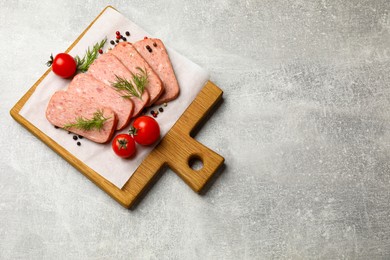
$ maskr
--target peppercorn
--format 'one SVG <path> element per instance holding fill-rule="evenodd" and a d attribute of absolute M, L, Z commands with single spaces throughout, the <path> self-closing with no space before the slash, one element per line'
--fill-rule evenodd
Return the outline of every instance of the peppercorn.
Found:
<path fill-rule="evenodd" d="M 118 31 L 116 31 L 116 35 L 120 35 L 120 32 Z"/>
<path fill-rule="evenodd" d="M 117 43 L 119 43 L 119 40 L 117 39 L 114 41 Z"/>
<path fill-rule="evenodd" d="M 127 39 L 126 38 L 122 36 L 123 37 L 121 37 L 123 41 L 127 41 Z"/>
<path fill-rule="evenodd" d="M 125 32 L 126 36 L 130 36 L 130 32 L 128 31 Z"/>
<path fill-rule="evenodd" d="M 79 139 L 83 139 L 83 136 L 79 135 L 78 136 Z"/>
<path fill-rule="evenodd" d="M 155 113 L 154 110 L 151 110 L 150 113 L 151 114 L 153 115 Z"/>
<path fill-rule="evenodd" d="M 146 45 L 146 49 L 151 53 L 152 51 L 151 47 L 148 45 Z"/>
<path fill-rule="evenodd" d="M 99 53 L 102 54 L 103 54 L 103 50 L 101 49 L 99 49 Z"/>
<path fill-rule="evenodd" d="M 157 45 L 154 41 L 153 46 L 156 47 L 157 47 Z"/>
<path fill-rule="evenodd" d="M 163 106 L 166 107 L 167 107 L 167 103 L 163 103 Z"/>
<path fill-rule="evenodd" d="M 115 44 L 114 40 L 111 40 L 110 42 L 113 46 Z"/>
<path fill-rule="evenodd" d="M 147 35 L 146 37 L 145 35 L 144 39 L 148 39 Z"/>
<path fill-rule="evenodd" d="M 78 144 L 76 145 L 81 146 L 81 143 L 79 142 L 76 143 Z"/>
<path fill-rule="evenodd" d="M 159 109 L 160 112 L 163 112 L 164 110 L 161 106 Z"/>
<path fill-rule="evenodd" d="M 56 130 L 57 129 L 60 128 L 58 126 L 54 126 Z"/>
<path fill-rule="evenodd" d="M 116 35 L 116 39 L 121 39 L 121 35 Z"/>
<path fill-rule="evenodd" d="M 73 137 L 73 140 L 78 140 L 78 138 L 75 134 Z"/>
<path fill-rule="evenodd" d="M 156 118 L 157 116 L 156 112 L 154 115 L 153 113 L 153 117 Z"/>

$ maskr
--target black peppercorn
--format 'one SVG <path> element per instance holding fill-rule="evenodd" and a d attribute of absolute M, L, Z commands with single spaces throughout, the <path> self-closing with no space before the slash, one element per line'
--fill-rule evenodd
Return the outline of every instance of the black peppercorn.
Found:
<path fill-rule="evenodd" d="M 153 46 L 156 47 L 157 47 L 157 45 L 154 41 Z"/>
<path fill-rule="evenodd" d="M 78 140 L 78 138 L 75 134 L 73 137 L 74 140 Z"/>
<path fill-rule="evenodd" d="M 128 31 L 125 32 L 126 36 L 130 36 L 130 32 Z"/>
<path fill-rule="evenodd" d="M 80 146 L 82 144 L 79 142 L 77 142 L 77 145 Z"/>
<path fill-rule="evenodd" d="M 164 110 L 161 106 L 159 109 L 160 112 L 163 112 Z"/>
<path fill-rule="evenodd" d="M 110 42 L 113 46 L 115 44 L 114 40 L 111 40 Z"/>

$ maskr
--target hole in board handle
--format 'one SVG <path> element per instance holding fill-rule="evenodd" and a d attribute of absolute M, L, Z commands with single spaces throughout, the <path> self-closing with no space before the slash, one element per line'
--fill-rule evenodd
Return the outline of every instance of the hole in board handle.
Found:
<path fill-rule="evenodd" d="M 189 158 L 188 163 L 189 167 L 194 170 L 197 171 L 201 170 L 202 169 L 204 165 L 203 164 L 203 160 L 197 155 L 193 155 Z"/>

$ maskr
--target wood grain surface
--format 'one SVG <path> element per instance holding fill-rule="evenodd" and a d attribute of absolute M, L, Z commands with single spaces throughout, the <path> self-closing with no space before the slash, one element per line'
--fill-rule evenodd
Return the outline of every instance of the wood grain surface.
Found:
<path fill-rule="evenodd" d="M 177 174 L 196 192 L 200 192 L 222 164 L 224 163 L 224 158 L 198 142 L 190 136 L 192 130 L 196 128 L 207 115 L 214 107 L 222 97 L 222 90 L 210 81 L 206 84 L 195 99 L 161 141 L 142 163 L 124 186 L 120 189 L 104 178 L 66 150 L 52 139 L 46 135 L 22 116 L 18 113 L 34 92 L 36 88 L 47 75 L 51 71 L 48 69 L 41 77 L 14 106 L 10 112 L 11 116 L 18 122 L 46 144 L 57 153 L 123 206 L 129 208 L 137 201 L 153 182 L 159 174 L 160 170 L 163 166 L 168 166 Z M 106 9 L 113 7 L 109 6 L 103 10 L 66 51 L 71 50 Z M 193 158 L 202 161 L 203 165 L 201 169 L 195 170 L 190 167 L 190 162 Z"/>

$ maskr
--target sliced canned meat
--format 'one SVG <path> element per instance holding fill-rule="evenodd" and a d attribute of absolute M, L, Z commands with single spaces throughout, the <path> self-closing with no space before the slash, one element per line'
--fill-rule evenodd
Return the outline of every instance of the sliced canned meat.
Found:
<path fill-rule="evenodd" d="M 94 77 L 107 85 L 112 86 L 117 80 L 117 76 L 132 82 L 132 75 L 130 71 L 122 64 L 120 60 L 110 53 L 106 53 L 102 55 L 92 63 L 87 72 Z M 150 99 L 148 91 L 145 89 L 142 94 L 140 98 L 133 96 L 129 98 L 133 102 L 134 106 L 132 117 L 135 117 L 141 113 L 144 107 L 148 104 Z M 120 96 L 125 96 L 130 95 L 123 91 L 119 91 Z"/>
<path fill-rule="evenodd" d="M 94 78 L 91 74 L 81 73 L 74 77 L 68 87 L 67 91 L 78 95 L 102 106 L 111 108 L 116 114 L 118 119 L 118 123 L 116 129 L 120 130 L 124 128 L 129 124 L 130 120 L 133 110 L 133 104 L 131 100 L 124 98 L 115 90 L 111 87 Z"/>
<path fill-rule="evenodd" d="M 77 95 L 66 91 L 57 91 L 51 98 L 47 107 L 46 116 L 49 122 L 55 126 L 63 128 L 69 124 L 74 124 L 78 118 L 82 118 L 86 120 L 89 120 L 93 118 L 95 113 L 100 111 L 104 118 L 108 118 L 104 122 L 103 127 L 100 129 L 83 130 L 75 127 L 68 128 L 67 130 L 97 143 L 104 143 L 110 140 L 116 128 L 117 120 L 114 111 L 108 108 Z"/>
<path fill-rule="evenodd" d="M 139 72 L 138 67 L 146 71 L 148 76 L 148 84 L 145 86 L 150 96 L 150 100 L 147 106 L 151 106 L 161 95 L 163 92 L 163 86 L 162 82 L 159 77 L 144 58 L 140 55 L 131 43 L 127 42 L 121 42 L 109 52 L 117 57 L 127 68 L 131 72 L 135 74 Z"/>
<path fill-rule="evenodd" d="M 154 104 L 158 105 L 173 100 L 178 96 L 180 91 L 179 86 L 172 65 L 165 47 L 163 43 L 160 39 L 148 38 L 135 42 L 133 45 L 142 56 L 149 64 L 152 68 L 157 74 L 163 82 L 164 91 Z"/>

